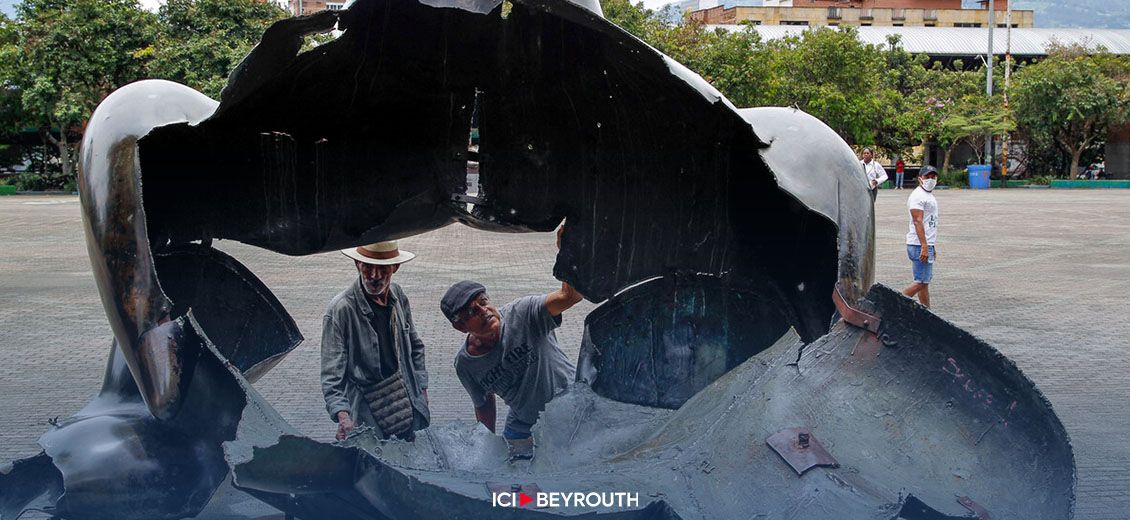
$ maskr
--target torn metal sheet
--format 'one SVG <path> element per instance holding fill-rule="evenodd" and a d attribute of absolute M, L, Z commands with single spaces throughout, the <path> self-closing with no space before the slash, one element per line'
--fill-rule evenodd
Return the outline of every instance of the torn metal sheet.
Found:
<path fill-rule="evenodd" d="M 230 513 L 232 501 L 257 500 L 300 518 L 454 518 L 570 516 L 581 518 L 893 518 L 914 498 L 940 515 L 963 515 L 953 496 L 972 496 L 996 518 L 1071 518 L 1074 500 L 1074 463 L 1066 432 L 1033 384 L 995 350 L 885 288 L 873 288 L 873 212 L 854 155 L 827 126 L 795 109 L 738 109 L 702 78 L 603 19 L 596 1 L 518 0 L 503 19 L 500 0 L 358 0 L 347 10 L 279 21 L 233 73 L 218 103 L 171 81 L 141 81 L 113 92 L 95 111 L 84 135 L 79 183 L 89 256 L 114 338 L 103 390 L 85 409 L 41 436 L 44 453 L 0 470 L 0 520 L 38 509 L 63 518 L 174 518 Z M 453 424 L 428 428 L 412 444 L 360 435 L 342 444 L 322 444 L 300 435 L 250 387 L 302 339 L 284 308 L 247 268 L 209 247 L 214 238 L 232 239 L 286 254 L 308 254 L 416 234 L 457 222 L 488 231 L 549 231 L 568 218 L 553 273 L 602 306 L 592 313 L 577 384 L 550 404 L 535 428 L 535 458 L 507 464 L 505 442 L 477 425 Z M 486 482 L 536 482 L 544 492 L 638 492 L 639 504 L 543 510 L 493 507 Z M 811 426 L 842 466 L 795 475 L 763 441 L 769 434 L 800 424 Z M 884 341 L 861 342 L 863 330 L 832 322 L 837 284 L 844 303 L 882 319 Z M 479 194 L 467 198 L 470 124 L 474 113 L 479 121 Z M 303 35 L 336 25 L 344 34 L 334 41 L 299 55 Z"/>

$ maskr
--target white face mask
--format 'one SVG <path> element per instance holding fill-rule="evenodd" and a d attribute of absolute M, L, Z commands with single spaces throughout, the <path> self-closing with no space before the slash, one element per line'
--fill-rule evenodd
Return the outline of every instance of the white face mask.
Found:
<path fill-rule="evenodd" d="M 936 187 L 937 180 L 932 178 L 927 178 L 922 180 L 922 188 L 926 191 L 931 191 Z"/>

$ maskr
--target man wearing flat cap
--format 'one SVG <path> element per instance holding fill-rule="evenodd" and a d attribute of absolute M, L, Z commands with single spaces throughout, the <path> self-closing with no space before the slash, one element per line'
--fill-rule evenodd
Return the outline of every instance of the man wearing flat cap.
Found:
<path fill-rule="evenodd" d="M 336 438 L 343 441 L 356 426 L 372 427 L 381 438 L 396 437 L 413 441 L 415 431 L 428 427 L 430 416 L 427 398 L 428 376 L 425 366 L 425 347 L 415 329 L 408 299 L 399 285 L 391 281 L 392 275 L 416 255 L 399 249 L 395 240 L 341 250 L 344 255 L 354 260 L 359 276 L 353 283 L 330 302 L 323 320 L 321 382 L 327 410 L 338 426 Z"/>
<path fill-rule="evenodd" d="M 561 288 L 548 294 L 522 297 L 497 309 L 491 302 L 484 286 L 476 282 L 465 280 L 451 286 L 441 301 L 441 310 L 458 331 L 468 334 L 454 361 L 457 375 L 471 398 L 477 420 L 494 433 L 496 421 L 495 395 L 499 395 L 510 408 L 503 434 L 509 447 L 512 459 L 532 457 L 533 444 L 530 430 L 548 401 L 565 389 L 574 376 L 575 368 L 558 346 L 555 330 L 561 323 L 561 314 L 580 301 L 584 297 L 564 281 Z"/>

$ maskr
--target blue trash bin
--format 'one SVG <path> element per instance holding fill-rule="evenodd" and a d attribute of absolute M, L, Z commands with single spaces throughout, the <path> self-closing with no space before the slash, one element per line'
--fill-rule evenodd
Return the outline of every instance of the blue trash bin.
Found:
<path fill-rule="evenodd" d="M 991 165 L 975 165 L 968 165 L 967 169 L 969 181 L 969 187 L 972 189 L 988 189 L 990 186 L 990 177 Z"/>

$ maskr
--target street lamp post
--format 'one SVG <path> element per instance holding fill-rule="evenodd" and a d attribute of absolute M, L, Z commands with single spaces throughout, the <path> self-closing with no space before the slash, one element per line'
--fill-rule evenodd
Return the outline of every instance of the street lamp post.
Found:
<path fill-rule="evenodd" d="M 1006 117 L 1009 109 L 1009 93 L 1011 65 L 1011 2 L 1006 7 L 1006 46 L 1005 59 L 1004 84 L 1003 98 Z M 1007 186 L 1009 148 L 1010 144 L 1010 132 L 1006 129 L 1002 144 L 1002 188 Z"/>
<path fill-rule="evenodd" d="M 987 69 L 986 74 L 986 95 L 991 98 L 993 91 L 993 33 L 995 26 L 995 7 L 994 0 L 988 0 L 988 46 L 986 60 Z M 991 133 L 986 136 L 985 149 L 984 148 L 985 157 L 985 163 L 989 165 L 991 173 L 992 157 L 992 135 Z"/>

